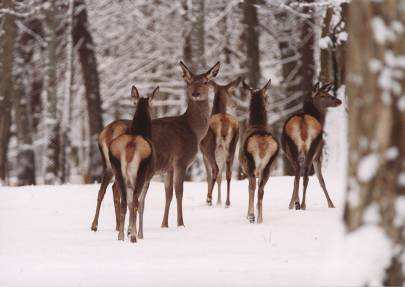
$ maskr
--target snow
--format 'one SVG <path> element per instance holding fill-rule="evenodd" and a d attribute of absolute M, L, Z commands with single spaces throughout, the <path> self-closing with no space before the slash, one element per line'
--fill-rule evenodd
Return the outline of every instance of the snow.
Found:
<path fill-rule="evenodd" d="M 362 182 L 367 182 L 374 177 L 378 169 L 379 163 L 379 158 L 378 154 L 373 153 L 365 156 L 359 162 L 357 171 L 358 179 Z"/>
<path fill-rule="evenodd" d="M 80 185 L 9 187 L 0 187 L 0 286 L 107 286 L 111 285 L 128 286 L 156 286 L 162 283 L 168 286 L 273 286 L 297 285 L 316 286 L 322 285 L 359 286 L 375 275 L 386 252 L 385 242 L 380 234 L 369 229 L 357 232 L 347 238 L 341 223 L 343 208 L 342 182 L 335 176 L 327 176 L 326 182 L 337 209 L 328 209 L 324 196 L 316 179 L 311 177 L 308 189 L 306 211 L 287 210 L 293 184 L 292 177 L 271 177 L 266 187 L 264 198 L 264 221 L 262 225 L 248 223 L 245 217 L 247 210 L 247 181 L 232 181 L 231 207 L 227 209 L 222 206 L 205 206 L 206 183 L 185 183 L 184 210 L 185 228 L 176 228 L 175 199 L 172 203 L 168 229 L 160 228 L 164 203 L 163 183 L 153 182 L 148 193 L 145 211 L 144 239 L 135 244 L 117 241 L 111 187 L 107 191 L 101 211 L 99 230 L 95 233 L 90 230 L 99 185 Z"/>

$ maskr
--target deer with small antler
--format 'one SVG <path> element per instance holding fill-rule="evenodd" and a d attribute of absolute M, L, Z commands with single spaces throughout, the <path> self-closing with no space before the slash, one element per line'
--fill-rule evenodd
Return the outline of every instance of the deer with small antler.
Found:
<path fill-rule="evenodd" d="M 130 242 L 136 242 L 136 222 L 137 214 L 139 211 L 139 232 L 138 237 L 143 239 L 143 221 L 144 203 L 150 180 L 152 179 L 155 163 L 155 154 L 153 144 L 151 140 L 152 132 L 150 110 L 150 101 L 158 94 L 159 88 L 157 87 L 149 98 L 140 98 L 138 91 L 134 85 L 132 88 L 132 97 L 138 102 L 135 114 L 130 127 L 127 133 L 119 136 L 110 143 L 109 150 L 109 157 L 121 197 L 121 203 L 119 229 L 118 240 L 124 240 L 124 227 L 126 212 L 128 206 L 130 216 L 128 232 L 130 237 Z"/>
<path fill-rule="evenodd" d="M 239 134 L 239 124 L 237 118 L 227 113 L 228 102 L 232 104 L 232 97 L 236 88 L 242 79 L 240 77 L 235 80 L 225 85 L 220 85 L 211 80 L 215 92 L 211 116 L 209 123 L 209 128 L 206 135 L 200 144 L 200 149 L 203 155 L 204 164 L 206 169 L 208 186 L 208 191 L 206 200 L 208 205 L 212 205 L 212 194 L 215 182 L 217 182 L 218 188 L 218 192 L 217 205 L 221 204 L 221 188 L 222 174 L 225 167 L 226 169 L 227 190 L 226 207 L 230 207 L 230 185 L 232 174 L 232 167 Z"/>
<path fill-rule="evenodd" d="M 288 159 L 292 166 L 295 174 L 293 194 L 290 201 L 289 208 L 292 209 L 295 205 L 295 209 L 306 209 L 306 193 L 311 167 L 313 166 L 328 203 L 328 208 L 334 208 L 333 203 L 328 194 L 321 170 L 321 160 L 324 143 L 323 138 L 323 130 L 327 108 L 341 106 L 341 100 L 330 94 L 333 84 L 326 84 L 322 86 L 318 83 L 313 87 L 312 94 L 304 102 L 303 111 L 292 116 L 285 122 L 282 133 L 281 142 L 284 153 Z M 299 201 L 299 184 L 301 175 L 303 178 L 303 195 L 302 202 Z"/>
<path fill-rule="evenodd" d="M 270 172 L 275 159 L 279 151 L 279 145 L 276 139 L 270 131 L 267 121 L 267 104 L 268 90 L 272 81 L 270 79 L 263 88 L 258 90 L 254 90 L 243 81 L 243 89 L 250 95 L 249 116 L 247 127 L 243 134 L 240 145 L 240 151 L 239 158 L 243 172 L 247 175 L 249 182 L 249 204 L 247 217 L 251 223 L 255 223 L 254 204 L 254 199 L 256 187 L 256 178 L 259 178 L 258 197 L 257 206 L 258 214 L 257 223 L 263 223 L 263 211 L 262 204 L 264 193 L 264 188 L 270 176 Z"/>

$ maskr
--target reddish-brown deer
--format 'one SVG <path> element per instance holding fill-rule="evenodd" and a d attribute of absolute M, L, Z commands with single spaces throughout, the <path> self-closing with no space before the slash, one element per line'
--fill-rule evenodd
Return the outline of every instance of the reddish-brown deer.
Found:
<path fill-rule="evenodd" d="M 155 162 L 155 157 L 154 148 L 151 139 L 152 130 L 151 126 L 150 105 L 150 101 L 155 97 L 159 90 L 158 86 L 149 98 L 140 98 L 137 90 L 134 85 L 132 88 L 132 95 L 138 102 L 135 114 L 128 132 L 118 137 L 111 142 L 109 149 L 109 157 L 121 197 L 120 221 L 118 239 L 124 241 L 124 227 L 126 212 L 128 206 L 130 217 L 128 231 L 131 242 L 136 242 L 136 219 L 139 208 L 139 232 L 138 237 L 143 239 L 143 222 L 144 202 L 149 184 L 153 174 Z"/>
<path fill-rule="evenodd" d="M 314 166 L 315 172 L 326 197 L 329 209 L 335 207 L 330 198 L 322 175 L 321 166 L 322 151 L 324 143 L 323 138 L 323 130 L 327 108 L 340 106 L 341 101 L 329 93 L 333 84 L 327 84 L 320 87 L 318 82 L 314 87 L 311 95 L 304 102 L 303 111 L 292 116 L 285 122 L 283 129 L 281 140 L 282 148 L 285 154 L 292 166 L 295 174 L 293 194 L 290 201 L 289 208 L 291 209 L 295 206 L 296 209 L 306 209 L 306 193 L 311 167 Z M 303 178 L 303 196 L 301 204 L 299 198 L 299 183 L 301 175 Z"/>
<path fill-rule="evenodd" d="M 179 116 L 155 119 L 152 126 L 153 140 L 156 146 L 157 158 L 156 172 L 161 172 L 165 173 L 165 189 L 166 197 L 165 210 L 161 227 L 168 227 L 168 218 L 170 205 L 173 195 L 173 182 L 175 190 L 177 202 L 177 226 L 184 226 L 182 209 L 183 187 L 184 178 L 187 169 L 194 160 L 198 151 L 198 147 L 207 132 L 210 118 L 209 109 L 208 93 L 211 85 L 210 82 L 218 73 L 221 64 L 218 62 L 210 69 L 205 73 L 194 75 L 181 61 L 180 63 L 183 73 L 183 77 L 186 82 L 187 86 L 186 92 L 187 96 L 187 109 L 185 113 Z"/>
<path fill-rule="evenodd" d="M 254 199 L 256 187 L 256 178 L 258 178 L 259 185 L 258 190 L 258 195 L 257 208 L 258 214 L 257 223 L 263 223 L 263 211 L 262 204 L 264 193 L 264 188 L 269 178 L 271 169 L 275 159 L 279 151 L 279 145 L 277 141 L 271 133 L 267 121 L 267 105 L 268 89 L 271 83 L 270 79 L 263 88 L 258 90 L 253 89 L 243 82 L 243 89 L 250 95 L 249 116 L 247 127 L 242 136 L 240 147 L 239 159 L 242 167 L 242 171 L 247 175 L 249 182 L 249 204 L 247 217 L 251 223 L 255 223 L 254 204 Z"/>
<path fill-rule="evenodd" d="M 218 188 L 218 193 L 217 204 L 221 204 L 221 188 L 222 174 L 225 167 L 226 167 L 227 192 L 226 207 L 230 207 L 230 186 L 234 156 L 239 134 L 239 124 L 237 118 L 227 113 L 227 109 L 228 103 L 232 103 L 232 97 L 242 78 L 237 79 L 225 85 L 220 85 L 211 80 L 215 93 L 211 115 L 209 123 L 209 128 L 206 135 L 200 144 L 200 149 L 203 155 L 204 163 L 207 175 L 208 191 L 206 200 L 208 205 L 212 205 L 212 193 L 216 181 Z"/>
<path fill-rule="evenodd" d="M 118 240 L 124 240 L 124 228 L 126 211 L 128 206 L 130 216 L 128 231 L 131 242 L 136 242 L 136 218 L 139 208 L 139 238 L 143 238 L 143 215 L 146 193 L 148 189 L 150 180 L 152 179 L 155 161 L 154 148 L 151 140 L 152 136 L 152 122 L 149 109 L 151 100 L 159 93 L 159 87 L 157 87 L 149 98 L 140 98 L 138 91 L 134 85 L 132 88 L 132 97 L 138 101 L 136 108 L 135 114 L 128 132 L 118 137 L 111 142 L 109 149 L 109 157 L 121 197 L 120 223 L 119 226 Z"/>
<path fill-rule="evenodd" d="M 107 188 L 109 183 L 113 177 L 113 173 L 111 164 L 108 153 L 108 149 L 112 141 L 118 137 L 126 133 L 129 129 L 132 120 L 116 120 L 105 127 L 101 132 L 98 139 L 98 143 L 103 163 L 103 173 L 102 182 L 98 194 L 97 201 L 96 210 L 92 224 L 91 230 L 97 231 L 100 208 Z M 114 203 L 116 219 L 116 230 L 119 231 L 120 205 L 120 197 L 116 182 L 114 183 L 112 188 L 113 192 Z"/>
<path fill-rule="evenodd" d="M 217 75 L 220 65 L 218 61 L 208 72 L 197 75 L 194 75 L 181 61 L 180 63 L 183 73 L 183 77 L 187 85 L 187 100 L 188 106 L 186 112 L 181 116 L 163 118 L 152 121 L 152 135 L 158 157 L 156 169 L 156 173 L 165 173 L 165 183 L 166 201 L 162 227 L 168 227 L 168 216 L 170 204 L 173 196 L 173 181 L 175 186 L 176 192 L 178 215 L 177 221 L 178 225 L 183 225 L 182 206 L 183 183 L 186 170 L 194 159 L 197 152 L 199 143 L 206 133 L 208 128 L 209 110 L 208 93 L 211 86 L 210 81 Z M 113 176 L 111 166 L 108 157 L 108 147 L 113 139 L 127 132 L 131 123 L 131 120 L 117 120 L 105 127 L 99 137 L 99 145 L 104 164 L 104 169 L 102 183 L 98 195 L 96 211 L 92 225 L 92 230 L 97 230 L 100 207 L 106 191 L 106 189 Z M 116 214 L 117 230 L 119 225 L 119 206 L 120 198 L 116 188 L 113 185 L 114 198 L 114 202 Z"/>

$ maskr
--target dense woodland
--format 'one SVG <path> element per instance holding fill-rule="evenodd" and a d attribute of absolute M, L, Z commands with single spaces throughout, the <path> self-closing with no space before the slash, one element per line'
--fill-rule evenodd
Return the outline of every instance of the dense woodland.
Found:
<path fill-rule="evenodd" d="M 405 158 L 404 116 L 405 64 L 405 1 L 377 1 L 355 0 L 349 4 L 342 0 L 233 0 L 118 1 L 96 0 L 1 0 L 0 8 L 0 181 L 9 185 L 54 184 L 69 182 L 94 182 L 100 178 L 102 167 L 97 141 L 98 132 L 113 119 L 132 117 L 134 109 L 130 96 L 130 86 L 135 83 L 143 95 L 159 84 L 161 93 L 154 103 L 154 116 L 177 115 L 185 109 L 184 84 L 178 62 L 182 60 L 196 71 L 205 69 L 219 60 L 222 64 L 218 81 L 223 83 L 242 75 L 252 87 L 261 87 L 268 78 L 272 78 L 268 114 L 274 132 L 278 135 L 286 118 L 301 109 L 304 97 L 310 94 L 313 84 L 319 81 L 334 83 L 334 93 L 343 100 L 347 97 L 348 121 L 348 163 L 347 200 L 344 217 L 348 231 L 354 231 L 365 225 L 382 226 L 393 246 L 391 263 L 385 271 L 384 285 L 403 285 L 404 233 Z M 246 119 L 248 100 L 239 90 L 236 96 L 237 106 L 234 111 L 242 123 Z M 189 179 L 198 180 L 204 177 L 200 156 L 189 171 Z M 288 163 L 280 155 L 275 174 L 290 174 Z"/>
<path fill-rule="evenodd" d="M 223 82 L 242 75 L 251 86 L 258 87 L 271 76 L 272 84 L 269 111 L 270 120 L 277 134 L 287 116 L 301 108 L 303 97 L 310 92 L 315 81 L 333 81 L 338 89 L 344 79 L 342 47 L 346 39 L 343 4 L 338 1 L 258 1 L 254 0 L 240 1 L 153 1 L 153 5 L 144 1 L 85 1 L 81 0 L 29 1 L 4 0 L 0 11 L 1 33 L 1 65 L 2 73 L 0 98 L 2 111 L 0 115 L 0 177 L 3 182 L 20 185 L 37 183 L 92 182 L 100 178 L 102 167 L 96 139 L 103 126 L 115 119 L 132 117 L 134 109 L 130 97 L 130 86 L 135 83 L 145 94 L 158 84 L 161 92 L 154 105 L 155 117 L 180 114 L 185 108 L 184 84 L 178 63 L 182 60 L 197 72 L 220 60 L 222 64 L 219 81 Z M 245 120 L 248 102 L 245 95 L 238 92 L 236 113 L 241 121 Z M 200 156 L 189 171 L 189 179 L 203 179 Z M 288 173 L 288 166 L 280 157 L 277 174 Z"/>

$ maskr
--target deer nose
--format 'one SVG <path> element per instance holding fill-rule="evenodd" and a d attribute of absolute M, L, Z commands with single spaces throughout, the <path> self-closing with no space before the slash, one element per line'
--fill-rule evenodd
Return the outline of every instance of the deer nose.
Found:
<path fill-rule="evenodd" d="M 197 98 L 198 97 L 200 96 L 200 93 L 195 91 L 193 93 L 192 91 L 192 96 Z"/>

